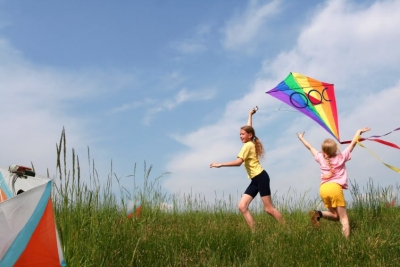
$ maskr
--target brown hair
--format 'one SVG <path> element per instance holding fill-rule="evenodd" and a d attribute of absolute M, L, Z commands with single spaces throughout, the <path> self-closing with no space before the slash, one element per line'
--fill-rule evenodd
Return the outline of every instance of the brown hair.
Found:
<path fill-rule="evenodd" d="M 255 144 L 256 154 L 258 158 L 262 158 L 264 155 L 264 150 L 263 146 L 261 142 L 255 134 L 255 131 L 253 127 L 251 126 L 244 126 L 240 129 L 245 131 L 249 134 L 252 134 L 253 138 L 252 137 L 252 142 Z"/>
<path fill-rule="evenodd" d="M 323 178 L 329 178 L 333 176 L 334 170 L 329 159 L 336 156 L 337 155 L 338 147 L 336 142 L 332 139 L 325 139 L 321 146 L 322 151 L 324 154 L 324 156 L 330 168 L 330 173 L 323 176 Z"/>

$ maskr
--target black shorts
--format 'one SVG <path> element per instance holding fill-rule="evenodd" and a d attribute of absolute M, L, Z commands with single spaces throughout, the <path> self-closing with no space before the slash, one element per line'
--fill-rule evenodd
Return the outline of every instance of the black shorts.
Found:
<path fill-rule="evenodd" d="M 251 182 L 247 189 L 246 188 L 245 194 L 247 194 L 255 198 L 258 193 L 260 193 L 261 198 L 262 197 L 271 195 L 270 183 L 270 179 L 268 174 L 264 169 L 261 173 L 251 179 Z"/>

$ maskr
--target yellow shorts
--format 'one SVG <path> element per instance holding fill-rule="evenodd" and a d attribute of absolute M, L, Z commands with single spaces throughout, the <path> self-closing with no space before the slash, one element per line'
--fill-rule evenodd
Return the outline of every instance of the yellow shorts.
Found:
<path fill-rule="evenodd" d="M 344 207 L 347 205 L 346 204 L 342 187 L 339 184 L 332 182 L 328 183 L 323 183 L 320 187 L 320 196 L 323 201 L 326 208 L 331 207 L 335 208 L 338 207 Z"/>

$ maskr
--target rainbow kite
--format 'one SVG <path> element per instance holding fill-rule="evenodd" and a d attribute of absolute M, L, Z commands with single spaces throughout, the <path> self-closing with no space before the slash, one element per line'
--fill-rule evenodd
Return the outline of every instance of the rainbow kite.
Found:
<path fill-rule="evenodd" d="M 310 77 L 297 73 L 291 72 L 285 79 L 274 88 L 267 92 L 266 93 L 278 99 L 312 119 L 320 125 L 339 141 L 340 141 L 338 120 L 336 102 L 334 90 L 334 85 L 329 83 L 319 81 Z"/>
<path fill-rule="evenodd" d="M 347 144 L 352 141 L 340 141 L 339 128 L 336 103 L 334 89 L 334 85 L 329 83 L 319 81 L 310 77 L 297 73 L 291 72 L 285 79 L 274 88 L 266 92 L 312 119 L 320 125 L 342 144 Z M 392 131 L 383 135 L 376 135 L 365 138 L 360 137 L 357 143 L 361 147 L 365 148 L 380 161 L 386 166 L 396 172 L 400 173 L 400 168 L 395 167 L 385 163 L 373 152 L 360 143 L 365 140 L 372 141 L 398 149 L 400 149 L 399 146 L 390 142 L 379 139 L 395 131 L 400 131 L 400 128 L 397 128 Z"/>
<path fill-rule="evenodd" d="M 52 185 L 52 180 L 45 178 L 29 176 L 14 173 L 4 168 L 0 168 L 0 267 L 45 266 L 66 266 L 55 222 L 51 197 Z"/>

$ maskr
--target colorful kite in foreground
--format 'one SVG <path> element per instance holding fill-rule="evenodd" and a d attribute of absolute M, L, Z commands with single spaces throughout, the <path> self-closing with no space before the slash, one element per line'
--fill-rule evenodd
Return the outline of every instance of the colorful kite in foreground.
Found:
<path fill-rule="evenodd" d="M 274 88 L 266 92 L 314 120 L 333 136 L 339 142 L 342 144 L 350 143 L 352 141 L 340 141 L 339 128 L 336 103 L 334 88 L 334 85 L 329 83 L 319 81 L 310 77 L 297 73 L 291 72 L 285 79 Z M 360 143 L 365 140 L 372 141 L 398 149 L 400 149 L 397 145 L 379 138 L 387 135 L 395 131 L 399 131 L 400 127 L 390 132 L 383 135 L 377 136 L 377 135 L 366 138 L 359 138 L 358 145 L 365 148 L 387 167 L 399 173 L 400 173 L 400 168 L 395 167 L 385 163 L 373 152 Z"/>
<path fill-rule="evenodd" d="M 18 165 L 13 165 L 7 170 L 0 167 L 0 267 L 44 266 L 66 266 L 55 222 L 51 197 L 52 185 L 52 180 L 45 178 L 30 176 L 35 174 L 28 170 L 29 168 L 22 167 L 22 172 Z"/>
<path fill-rule="evenodd" d="M 267 92 L 265 92 L 285 103 L 314 120 L 316 122 L 329 132 L 333 137 L 340 141 L 339 128 L 336 103 L 334 89 L 334 85 L 329 83 L 319 81 L 310 77 L 297 73 L 291 72 L 285 79 L 274 88 Z"/>

